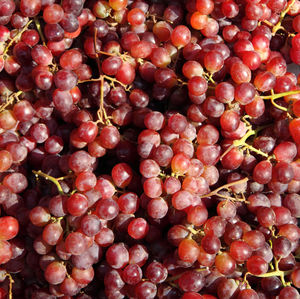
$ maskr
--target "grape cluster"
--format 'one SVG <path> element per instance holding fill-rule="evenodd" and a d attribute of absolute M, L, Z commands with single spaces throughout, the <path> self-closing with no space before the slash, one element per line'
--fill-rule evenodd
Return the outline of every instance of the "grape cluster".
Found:
<path fill-rule="evenodd" d="M 76 299 L 299 299 L 300 275 L 300 75 L 290 71 L 292 65 L 299 74 L 300 56 L 300 0 L 111 0 L 0 0 L 0 7 L 0 220 L 0 298 Z"/>

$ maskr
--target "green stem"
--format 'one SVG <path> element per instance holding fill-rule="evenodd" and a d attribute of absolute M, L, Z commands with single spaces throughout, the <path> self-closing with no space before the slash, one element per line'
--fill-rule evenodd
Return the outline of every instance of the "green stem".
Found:
<path fill-rule="evenodd" d="M 223 189 L 227 189 L 227 190 L 232 186 L 243 183 L 247 182 L 249 180 L 246 176 L 246 178 L 244 178 L 240 180 L 229 183 L 222 186 L 207 194 L 201 196 L 201 198 L 210 197 L 216 195 L 220 196 L 219 195 L 218 192 L 222 190 Z"/>
<path fill-rule="evenodd" d="M 21 91 L 17 91 L 19 92 L 16 92 L 12 94 L 7 98 L 5 103 L 0 106 L 0 112 L 4 110 L 8 106 L 14 102 L 14 100 L 18 100 L 18 96 L 22 94 L 23 92 Z"/>
<path fill-rule="evenodd" d="M 12 293 L 12 288 L 14 281 L 12 277 L 8 272 L 5 276 L 7 276 L 9 280 L 9 290 L 8 295 L 9 297 L 7 298 L 11 299 L 13 298 Z"/>
<path fill-rule="evenodd" d="M 36 17 L 34 17 L 34 21 L 37 29 L 42 41 L 43 45 L 46 46 L 46 42 L 41 26 L 39 19 Z"/>
<path fill-rule="evenodd" d="M 192 227 L 193 226 L 188 226 L 187 229 L 193 234 L 195 235 L 199 232 Z"/>
<path fill-rule="evenodd" d="M 267 158 L 269 157 L 267 153 L 262 152 L 261 150 L 257 149 L 254 147 L 250 145 L 246 144 L 245 143 L 245 147 L 252 151 L 257 153 L 258 154 L 263 156 Z"/>
<path fill-rule="evenodd" d="M 292 273 L 292 270 L 288 271 L 283 271 L 279 269 L 279 265 L 280 259 L 279 260 L 275 258 L 275 270 L 264 274 L 259 275 L 255 275 L 255 276 L 260 277 L 266 277 L 279 276 L 282 282 L 283 286 L 287 286 L 291 283 L 286 283 L 285 278 L 284 276 L 288 275 Z"/>
<path fill-rule="evenodd" d="M 34 20 L 30 20 L 24 27 L 25 28 L 21 28 L 23 29 L 21 30 L 11 39 L 9 43 L 4 50 L 3 55 L 3 57 L 5 57 L 9 49 L 14 42 L 19 38 L 20 38 L 23 33 L 27 30 L 29 26 L 33 21 Z"/>
<path fill-rule="evenodd" d="M 282 97 L 291 95 L 298 94 L 300 93 L 300 90 L 295 90 L 291 91 L 285 92 L 277 94 L 276 94 L 265 96 L 259 96 L 263 99 L 267 99 L 265 100 L 269 99 L 274 100 Z"/>
<path fill-rule="evenodd" d="M 285 10 L 281 12 L 280 16 L 280 20 L 278 22 L 272 29 L 272 35 L 274 36 L 278 30 L 282 29 L 285 30 L 285 28 L 281 25 L 284 18 L 287 13 L 293 5 L 294 4 L 296 0 L 292 0 Z"/>
<path fill-rule="evenodd" d="M 289 111 L 288 110 L 288 109 L 284 107 L 277 104 L 273 98 L 271 100 L 272 105 L 276 108 L 285 112 Z"/>
<path fill-rule="evenodd" d="M 55 178 L 51 176 L 46 174 L 39 170 L 39 171 L 32 170 L 34 171 L 32 171 L 37 177 L 40 176 L 54 183 L 56 186 L 59 192 L 59 194 L 64 195 L 64 192 L 58 180 Z"/>
<path fill-rule="evenodd" d="M 250 127 L 249 129 L 243 137 L 239 140 L 235 140 L 233 143 L 233 145 L 237 147 L 242 146 L 246 144 L 246 141 L 250 136 L 255 135 L 255 131 Z"/>
<path fill-rule="evenodd" d="M 78 83 L 96 82 L 98 82 L 102 80 L 102 78 L 106 79 L 110 81 L 113 87 L 115 87 L 115 83 L 119 84 L 123 87 L 124 87 L 125 90 L 128 91 L 131 89 L 131 86 L 127 86 L 127 85 L 114 78 L 110 77 L 106 75 L 101 75 L 100 77 L 95 79 L 95 78 L 90 79 L 86 80 L 78 81 Z"/>

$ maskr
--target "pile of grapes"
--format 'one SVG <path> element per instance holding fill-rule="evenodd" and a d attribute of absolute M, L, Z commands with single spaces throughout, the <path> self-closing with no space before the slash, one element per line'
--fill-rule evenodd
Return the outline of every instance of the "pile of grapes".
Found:
<path fill-rule="evenodd" d="M 0 0 L 0 299 L 123 299 L 299 299 L 300 277 L 300 94 L 300 48 L 300 0 Z"/>

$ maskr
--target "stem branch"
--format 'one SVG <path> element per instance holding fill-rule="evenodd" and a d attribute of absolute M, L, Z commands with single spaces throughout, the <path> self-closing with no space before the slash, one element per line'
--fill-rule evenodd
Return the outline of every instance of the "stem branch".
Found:
<path fill-rule="evenodd" d="M 243 183 L 247 182 L 249 180 L 246 176 L 246 178 L 244 178 L 240 180 L 229 183 L 222 186 L 207 194 L 201 196 L 201 198 L 210 197 L 216 195 L 220 196 L 220 194 L 218 194 L 218 192 L 224 189 L 228 189 L 227 190 L 232 186 Z"/>
<path fill-rule="evenodd" d="M 54 183 L 56 186 L 59 192 L 59 194 L 64 195 L 64 192 L 59 182 L 56 178 L 46 174 L 39 170 L 39 171 L 32 170 L 34 171 L 32 171 L 36 176 L 36 177 L 40 176 Z"/>

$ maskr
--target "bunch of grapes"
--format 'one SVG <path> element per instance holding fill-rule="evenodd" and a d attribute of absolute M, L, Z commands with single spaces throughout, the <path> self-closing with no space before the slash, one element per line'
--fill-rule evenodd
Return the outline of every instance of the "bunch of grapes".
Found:
<path fill-rule="evenodd" d="M 300 271 L 300 0 L 171 0 L 0 0 L 0 299 L 72 299 L 299 299 Z"/>

